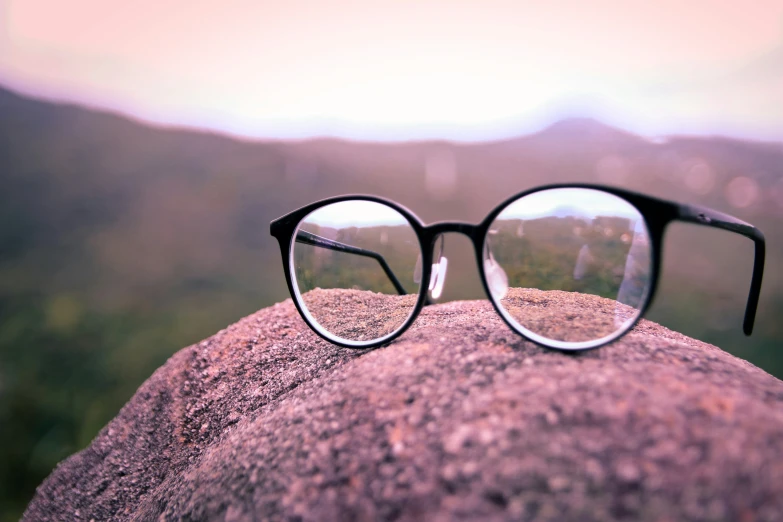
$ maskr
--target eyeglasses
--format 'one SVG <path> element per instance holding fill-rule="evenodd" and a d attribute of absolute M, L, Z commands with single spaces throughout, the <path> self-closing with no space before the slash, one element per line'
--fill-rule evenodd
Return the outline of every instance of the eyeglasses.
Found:
<path fill-rule="evenodd" d="M 754 240 L 755 260 L 743 327 L 746 336 L 752 332 L 762 280 L 765 255 L 765 238 L 757 228 L 736 218 L 711 209 L 672 202 L 616 188 L 584 184 L 542 186 L 516 195 L 497 206 L 481 223 L 440 222 L 425 226 L 411 211 L 396 203 L 378 197 L 359 195 L 335 197 L 308 205 L 271 222 L 271 233 L 279 242 L 287 284 L 295 305 L 306 323 L 321 337 L 342 347 L 369 348 L 387 343 L 406 331 L 424 306 L 440 296 L 449 263 L 443 252 L 443 234 L 453 232 L 467 235 L 473 243 L 481 279 L 492 304 L 511 329 L 527 339 L 550 349 L 573 351 L 596 348 L 617 339 L 631 329 L 652 303 L 660 270 L 663 234 L 669 222 L 684 221 L 731 231 Z"/>

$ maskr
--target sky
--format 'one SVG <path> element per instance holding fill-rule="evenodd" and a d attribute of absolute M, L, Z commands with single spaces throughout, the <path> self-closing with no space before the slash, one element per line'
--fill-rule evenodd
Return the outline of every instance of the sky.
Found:
<path fill-rule="evenodd" d="M 555 215 L 561 215 L 567 208 L 573 216 L 600 216 L 625 217 L 635 221 L 642 221 L 639 211 L 623 199 L 608 193 L 591 189 L 560 188 L 532 193 L 511 204 L 502 211 L 496 219 L 533 219 Z M 338 228 L 389 225 L 403 225 L 408 223 L 405 217 L 391 207 L 375 202 L 363 200 L 347 200 L 327 205 L 310 213 L 303 221 L 321 226 Z"/>
<path fill-rule="evenodd" d="M 497 220 L 512 219 L 533 219 L 555 215 L 562 216 L 584 217 L 588 215 L 591 219 L 597 216 L 624 217 L 634 221 L 641 220 L 641 215 L 636 208 L 623 199 L 608 193 L 596 190 L 580 188 L 558 188 L 560 189 L 544 190 L 530 194 L 518 200 L 507 207 L 498 215 Z"/>
<path fill-rule="evenodd" d="M 562 117 L 587 116 L 646 135 L 715 134 L 783 141 L 783 0 L 589 0 L 513 1 L 409 0 L 277 0 L 134 0 L 0 0 L 0 83 L 26 93 L 108 108 L 153 122 L 202 127 L 251 137 L 296 138 L 325 135 L 377 140 L 440 138 L 467 140 L 495 139 L 534 130 Z"/>
<path fill-rule="evenodd" d="M 391 207 L 375 202 L 360 200 L 349 200 L 327 205 L 311 213 L 304 219 L 302 223 L 313 223 L 321 226 L 338 228 L 389 225 L 403 225 L 408 224 L 407 219 Z"/>

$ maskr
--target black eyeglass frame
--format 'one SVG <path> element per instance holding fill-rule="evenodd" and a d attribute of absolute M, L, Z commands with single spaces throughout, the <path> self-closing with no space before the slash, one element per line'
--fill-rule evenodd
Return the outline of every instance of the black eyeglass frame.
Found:
<path fill-rule="evenodd" d="M 298 311 L 310 328 L 321 337 L 334 344 L 353 349 L 369 349 L 389 343 L 404 333 L 415 320 L 428 301 L 428 283 L 432 274 L 433 254 L 437 239 L 444 233 L 460 233 L 466 235 L 473 243 L 481 281 L 486 294 L 496 311 L 513 331 L 530 341 L 547 348 L 567 352 L 590 350 L 603 346 L 623 336 L 634 327 L 649 308 L 655 295 L 660 272 L 665 229 L 671 223 L 676 221 L 708 226 L 736 233 L 753 240 L 755 246 L 754 265 L 743 324 L 744 335 L 751 335 L 755 319 L 762 282 L 765 257 L 765 238 L 761 231 L 752 225 L 737 218 L 709 208 L 670 201 L 615 187 L 584 183 L 570 183 L 539 186 L 516 194 L 497 205 L 481 223 L 475 224 L 446 221 L 426 225 L 410 210 L 394 201 L 371 195 L 347 195 L 323 199 L 295 210 L 271 222 L 270 233 L 279 243 L 287 286 Z M 514 326 L 490 292 L 482 259 L 488 231 L 497 216 L 508 206 L 521 198 L 541 191 L 564 188 L 597 190 L 614 195 L 626 201 L 636 208 L 644 219 L 651 241 L 651 270 L 649 287 L 641 308 L 633 321 L 623 329 L 587 347 L 569 348 L 551 345 L 531 337 Z M 292 275 L 292 251 L 297 229 L 304 218 L 314 211 L 327 205 L 352 200 L 376 202 L 392 208 L 404 216 L 417 235 L 422 257 L 422 276 L 416 305 L 404 323 L 392 333 L 373 341 L 348 341 L 330 336 L 311 317 L 301 302 Z M 305 244 L 313 244 L 310 237 Z M 363 253 L 369 257 L 375 257 L 368 253 Z"/>

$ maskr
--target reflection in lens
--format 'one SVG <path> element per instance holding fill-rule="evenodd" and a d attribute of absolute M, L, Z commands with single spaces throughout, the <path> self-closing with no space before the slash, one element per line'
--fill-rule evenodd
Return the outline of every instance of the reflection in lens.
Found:
<path fill-rule="evenodd" d="M 484 251 L 484 271 L 491 296 L 511 323 L 530 338 L 560 348 L 586 348 L 624 332 L 638 316 L 649 291 L 652 266 L 650 237 L 642 216 L 634 206 L 620 197 L 594 189 L 561 188 L 535 192 L 512 202 L 498 216 L 489 228 Z"/>
<path fill-rule="evenodd" d="M 396 210 L 384 204 L 361 200 L 351 200 L 331 204 L 313 211 L 299 224 L 292 246 L 292 272 L 295 286 L 306 312 L 319 329 L 334 339 L 349 343 L 363 344 L 383 338 L 397 331 L 413 312 L 418 298 L 421 276 L 415 277 L 416 265 L 421 253 L 416 233 L 405 217 Z"/>

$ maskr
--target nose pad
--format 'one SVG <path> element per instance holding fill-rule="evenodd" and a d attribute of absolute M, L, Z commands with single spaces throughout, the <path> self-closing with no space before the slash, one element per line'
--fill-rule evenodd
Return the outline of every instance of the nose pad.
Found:
<path fill-rule="evenodd" d="M 484 265 L 484 272 L 488 288 L 494 300 L 498 301 L 506 296 L 508 289 L 508 276 L 501 266 L 495 261 L 489 248 L 485 247 L 483 263 Z"/>
<path fill-rule="evenodd" d="M 445 281 L 448 264 L 448 260 L 445 256 L 441 256 L 439 262 L 432 265 L 432 273 L 429 285 L 429 290 L 433 299 L 437 299 L 441 296 Z"/>
<path fill-rule="evenodd" d="M 431 276 L 428 288 L 431 299 L 437 299 L 441 296 L 445 281 L 448 264 L 448 259 L 443 255 L 445 246 L 445 238 L 441 234 L 435 244 L 434 258 L 436 261 L 432 266 Z"/>
<path fill-rule="evenodd" d="M 443 254 L 445 241 L 441 235 L 436 242 L 434 258 L 438 261 L 432 265 L 431 275 L 428 285 L 428 290 L 432 299 L 437 299 L 441 296 L 445 281 L 448 264 L 448 260 Z M 422 257 L 419 253 L 414 269 L 413 279 L 416 284 L 421 284 L 422 280 L 423 266 Z"/>

